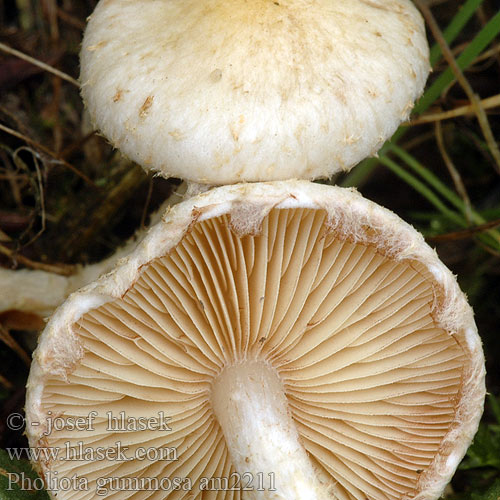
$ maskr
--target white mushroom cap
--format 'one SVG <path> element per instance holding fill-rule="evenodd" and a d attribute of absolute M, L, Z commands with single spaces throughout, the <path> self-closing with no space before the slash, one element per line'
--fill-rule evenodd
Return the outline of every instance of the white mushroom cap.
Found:
<path fill-rule="evenodd" d="M 324 178 L 349 169 L 366 157 L 374 154 L 408 116 L 414 102 L 421 94 L 429 71 L 428 48 L 422 18 L 409 0 L 102 0 L 91 17 L 85 33 L 81 55 L 82 94 L 94 123 L 113 144 L 134 161 L 165 176 L 173 176 L 204 184 L 225 184 L 248 181 Z"/>
<path fill-rule="evenodd" d="M 57 473 L 60 480 L 75 475 L 87 478 L 89 490 L 78 499 L 94 498 L 98 478 L 189 478 L 195 497 L 201 477 L 229 477 L 241 461 L 250 467 L 255 459 L 253 452 L 235 449 L 232 444 L 245 426 L 233 434 L 224 421 L 224 395 L 233 391 L 239 364 L 247 371 L 257 370 L 254 383 L 280 392 L 278 413 L 289 415 L 290 433 L 295 435 L 318 487 L 340 500 L 378 500 L 437 499 L 451 477 L 478 427 L 485 391 L 483 354 L 471 311 L 454 278 L 417 232 L 389 211 L 361 197 L 356 191 L 299 181 L 221 187 L 185 201 L 170 209 L 135 251 L 112 272 L 72 295 L 51 319 L 42 336 L 30 374 L 26 408 L 29 445 L 65 448 L 82 442 L 85 448 L 128 446 L 130 455 L 140 448 L 157 450 L 174 446 L 178 451 L 178 461 L 147 460 L 49 461 L 37 464 L 45 476 Z M 171 431 L 137 430 L 121 433 L 108 431 L 105 414 L 110 410 L 117 417 L 122 410 L 129 418 L 169 416 Z M 92 430 L 48 430 L 48 415 L 71 419 L 86 416 L 92 411 L 98 412 Z M 260 417 L 276 424 L 269 412 L 256 409 L 246 432 L 265 434 L 267 448 L 274 439 L 259 428 Z M 279 444 L 265 458 L 296 465 L 294 457 L 286 459 L 287 447 Z M 142 492 L 137 498 L 183 498 L 183 491 Z M 215 492 L 213 498 L 240 498 L 239 492 Z M 75 498 L 72 491 L 59 491 L 57 499 Z M 233 414 L 243 410 L 236 397 L 232 399 Z M 259 399 L 250 393 L 248 413 Z M 295 498 L 277 493 L 263 498 Z M 119 492 L 106 498 L 123 498 Z"/>

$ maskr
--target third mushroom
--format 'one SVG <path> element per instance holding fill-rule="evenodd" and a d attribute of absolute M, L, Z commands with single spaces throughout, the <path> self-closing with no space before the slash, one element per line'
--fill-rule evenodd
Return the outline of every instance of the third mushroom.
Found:
<path fill-rule="evenodd" d="M 74 294 L 53 314 L 41 338 L 30 374 L 26 407 L 30 446 L 61 450 L 61 456 L 36 463 L 53 499 L 242 499 L 435 500 L 441 495 L 477 430 L 484 398 L 484 359 L 472 312 L 454 278 L 420 234 L 395 215 L 351 190 L 310 182 L 348 169 L 377 150 L 407 116 L 422 91 L 429 68 L 424 26 L 419 13 L 409 0 L 224 0 L 101 0 L 89 22 L 82 48 L 82 93 L 96 125 L 116 147 L 147 168 L 199 184 L 227 184 L 186 199 L 168 210 L 135 250 L 109 273 Z"/>

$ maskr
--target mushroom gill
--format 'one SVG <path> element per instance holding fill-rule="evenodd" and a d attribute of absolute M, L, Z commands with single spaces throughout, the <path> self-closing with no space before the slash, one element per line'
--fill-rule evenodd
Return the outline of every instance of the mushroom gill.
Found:
<path fill-rule="evenodd" d="M 135 481 L 133 491 L 116 490 L 109 481 L 106 498 L 158 499 L 191 498 L 281 498 L 270 490 L 273 470 L 252 471 L 254 491 L 241 490 L 247 484 L 238 476 L 223 432 L 212 406 L 213 385 L 229 368 L 258 362 L 278 375 L 288 406 L 287 411 L 317 477 L 331 498 L 342 500 L 393 500 L 414 497 L 455 419 L 462 384 L 464 351 L 453 335 L 438 326 L 433 313 L 439 297 L 435 280 L 425 266 L 413 260 L 392 259 L 390 250 L 356 242 L 331 229 L 325 210 L 308 208 L 274 208 L 265 216 L 258 234 L 238 235 L 231 230 L 229 214 L 195 223 L 172 251 L 150 262 L 123 297 L 89 311 L 71 326 L 85 350 L 80 362 L 67 377 L 52 375 L 43 387 L 43 410 L 70 419 L 98 412 L 90 431 L 72 430 L 67 426 L 46 436 L 44 445 L 69 450 L 87 449 L 127 447 L 125 456 L 139 459 L 58 460 L 47 463 L 48 470 L 63 478 L 75 474 L 88 480 L 88 492 L 59 491 L 58 499 L 92 499 L 103 478 L 127 478 Z M 189 488 L 138 488 L 140 478 L 189 479 Z M 163 415 L 168 423 L 163 429 L 137 427 L 140 418 L 153 418 Z M 202 488 L 206 478 L 230 478 L 226 488 Z M 110 417 L 134 422 L 129 429 L 110 430 Z M 257 481 L 262 481 L 265 491 L 255 491 Z"/>

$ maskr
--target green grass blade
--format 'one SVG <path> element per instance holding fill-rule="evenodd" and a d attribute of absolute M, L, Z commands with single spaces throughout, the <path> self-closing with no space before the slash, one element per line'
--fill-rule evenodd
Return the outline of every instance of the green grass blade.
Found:
<path fill-rule="evenodd" d="M 436 194 L 425 184 L 409 172 L 392 160 L 386 156 L 380 157 L 380 162 L 386 166 L 406 183 L 411 186 L 433 205 L 438 211 L 450 221 L 462 228 L 466 228 L 468 225 L 465 217 L 446 206 Z M 497 238 L 491 235 L 491 231 L 476 235 L 477 238 L 490 247 L 496 250 L 500 250 L 500 244 Z"/>
<path fill-rule="evenodd" d="M 43 482 L 37 475 L 27 460 L 21 460 L 11 459 L 6 451 L 2 449 L 0 451 L 0 500 L 49 500 L 49 497 L 45 490 L 41 489 Z"/>
<path fill-rule="evenodd" d="M 380 162 L 386 166 L 406 183 L 411 186 L 425 198 L 440 212 L 448 218 L 448 219 L 461 227 L 466 227 L 467 225 L 465 219 L 446 206 L 436 194 L 426 185 L 421 181 L 392 160 L 386 156 L 380 157 Z"/>
<path fill-rule="evenodd" d="M 405 150 L 396 145 L 393 145 L 393 152 L 402 160 L 430 186 L 446 200 L 461 212 L 464 221 L 466 221 L 465 215 L 467 210 L 465 202 L 451 189 L 444 183 L 432 172 L 424 166 L 415 158 Z M 500 250 L 500 234 L 496 229 L 485 231 L 484 235 L 488 234 L 489 238 L 484 239 L 484 242 L 488 244 L 497 250 Z M 472 222 L 479 225 L 487 221 L 475 210 L 471 208 L 471 214 Z"/>
<path fill-rule="evenodd" d="M 475 13 L 484 0 L 468 0 L 459 10 L 443 33 L 444 38 L 448 44 L 452 44 L 463 28 Z M 432 66 L 434 66 L 440 58 L 442 54 L 440 46 L 436 42 L 430 51 L 430 61 Z"/>
<path fill-rule="evenodd" d="M 468 45 L 457 59 L 458 66 L 463 70 L 469 66 L 495 38 L 500 32 L 500 10 L 484 27 L 476 36 L 470 44 Z M 434 82 L 428 89 L 423 96 L 418 102 L 413 111 L 417 114 L 421 113 L 428 109 L 439 97 L 443 91 L 455 78 L 451 68 L 447 68 Z"/>
<path fill-rule="evenodd" d="M 414 157 L 406 151 L 397 145 L 393 145 L 393 152 L 403 160 L 411 168 L 425 180 L 440 194 L 457 208 L 464 214 L 466 213 L 466 209 L 465 202 L 451 189 L 444 183 L 432 172 L 424 166 Z M 488 221 L 476 211 L 472 209 L 471 213 L 473 222 L 477 224 L 482 224 Z"/>
<path fill-rule="evenodd" d="M 393 145 L 392 151 L 398 156 L 411 168 L 441 195 L 447 200 L 464 213 L 465 213 L 465 204 L 459 196 L 452 190 L 445 185 L 438 177 L 425 167 L 414 157 L 406 151 L 397 145 Z"/>
<path fill-rule="evenodd" d="M 500 425 L 500 403 L 499 399 L 496 398 L 494 394 L 489 394 L 488 397 L 488 401 L 493 414 L 498 424 Z"/>

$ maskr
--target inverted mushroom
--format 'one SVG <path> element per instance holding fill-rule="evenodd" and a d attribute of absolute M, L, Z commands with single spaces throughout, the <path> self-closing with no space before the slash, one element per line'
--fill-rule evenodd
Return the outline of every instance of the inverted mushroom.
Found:
<path fill-rule="evenodd" d="M 251 498 L 373 500 L 435 499 L 441 494 L 477 428 L 484 396 L 484 364 L 471 310 L 454 279 L 417 232 L 394 215 L 348 190 L 290 181 L 219 188 L 175 206 L 127 259 L 109 274 L 75 294 L 55 313 L 43 334 L 28 381 L 27 426 L 31 446 L 65 450 L 67 455 L 37 463 L 53 495 L 62 498 L 192 498 Z M 114 145 L 147 168 L 202 184 L 331 176 L 373 153 L 406 117 L 422 89 L 429 68 L 423 22 L 410 1 L 215 1 L 206 2 L 101 0 L 89 23 L 82 49 L 82 92 L 94 121 Z M 60 481 L 78 475 L 88 487 L 77 493 L 49 481 L 56 475 Z M 137 422 L 166 420 L 168 428 L 142 428 Z M 123 416 L 125 428 L 115 429 L 109 420 Z M 74 422 L 87 418 L 88 429 L 75 428 Z M 110 453 L 96 459 L 97 449 Z"/>
<path fill-rule="evenodd" d="M 350 168 L 366 157 L 374 154 L 409 115 L 415 101 L 422 93 L 429 70 L 428 49 L 422 18 L 410 0 L 254 0 L 173 0 L 165 1 L 137 0 L 101 0 L 89 20 L 82 45 L 81 60 L 82 95 L 95 125 L 122 152 L 138 163 L 161 174 L 205 184 L 227 184 L 239 182 L 323 178 Z"/>
<path fill-rule="evenodd" d="M 87 491 L 49 491 L 57 499 L 94 498 L 99 486 L 108 488 L 106 498 L 125 498 L 122 491 L 115 491 L 121 479 L 138 490 L 126 498 L 318 498 L 387 500 L 434 499 L 441 494 L 477 429 L 484 393 L 484 361 L 471 310 L 454 279 L 418 233 L 392 213 L 362 198 L 357 192 L 300 181 L 221 187 L 172 207 L 131 256 L 109 274 L 75 294 L 54 314 L 43 334 L 28 381 L 27 428 L 31 446 L 68 449 L 77 454 L 80 442 L 85 449 L 128 447 L 127 458 L 140 454 L 138 460 L 69 460 L 69 456 L 38 463 L 42 475 L 62 479 L 76 475 L 87 480 Z M 167 417 L 168 428 L 109 432 L 109 414 L 131 419 Z M 250 491 L 202 490 L 208 479 L 244 477 L 253 479 Z M 71 421 L 96 411 L 92 430 L 71 430 Z M 154 459 L 146 450 L 155 450 L 158 458 L 164 449 L 177 451 L 176 459 Z M 189 481 L 187 489 L 172 487 L 175 478 Z M 50 417 L 60 416 L 61 429 L 50 428 Z"/>

